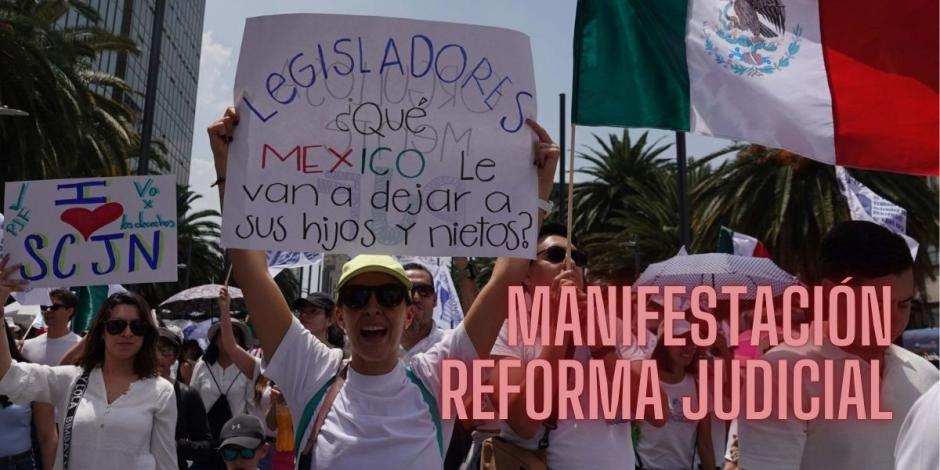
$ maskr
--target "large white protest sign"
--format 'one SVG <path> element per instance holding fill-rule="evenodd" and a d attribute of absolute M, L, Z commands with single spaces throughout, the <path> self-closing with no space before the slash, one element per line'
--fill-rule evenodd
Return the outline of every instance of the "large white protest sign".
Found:
<path fill-rule="evenodd" d="M 372 17 L 301 14 L 251 18 L 246 22 L 233 95 L 240 115 L 228 161 L 222 239 L 228 247 L 274 250 L 356 254 L 515 256 L 535 257 L 537 179 L 533 159 L 534 134 L 523 122 L 537 114 L 530 40 L 522 33 L 503 29 L 446 23 Z"/>
<path fill-rule="evenodd" d="M 32 287 L 52 287 L 177 281 L 176 196 L 173 176 L 136 176 L 113 178 L 93 178 L 14 182 L 5 183 L 5 198 L 4 251 L 10 254 L 12 262 L 22 264 L 21 277 L 30 281 Z"/>

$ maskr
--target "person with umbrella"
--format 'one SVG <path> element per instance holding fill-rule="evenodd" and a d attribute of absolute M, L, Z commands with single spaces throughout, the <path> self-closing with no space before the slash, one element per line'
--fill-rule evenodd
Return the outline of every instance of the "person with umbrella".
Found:
<path fill-rule="evenodd" d="M 199 392 L 208 413 L 210 428 L 215 442 L 219 442 L 220 433 L 225 422 L 235 416 L 247 413 L 254 396 L 254 385 L 260 374 L 261 360 L 248 352 L 248 342 L 251 336 L 248 326 L 241 322 L 231 319 L 230 307 L 231 301 L 227 288 L 221 288 L 218 300 L 220 315 L 220 321 L 210 327 L 208 334 L 210 343 L 204 356 L 196 363 L 189 386 Z M 216 454 L 214 468 L 225 468 L 224 462 Z"/>

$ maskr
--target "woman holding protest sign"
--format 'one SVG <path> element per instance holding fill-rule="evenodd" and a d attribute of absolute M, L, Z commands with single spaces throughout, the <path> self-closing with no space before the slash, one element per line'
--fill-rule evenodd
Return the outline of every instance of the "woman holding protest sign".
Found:
<path fill-rule="evenodd" d="M 360 255 L 345 264 L 338 285 L 338 321 L 347 330 L 352 359 L 346 364 L 341 351 L 327 347 L 309 333 L 297 322 L 269 273 L 264 251 L 229 249 L 229 254 L 248 307 L 255 316 L 257 334 L 269 364 L 266 374 L 279 385 L 293 415 L 298 418 L 295 450 L 310 461 L 300 467 L 341 469 L 370 468 L 378 464 L 388 468 L 441 468 L 448 443 L 440 428 L 442 362 L 447 359 L 470 360 L 488 356 L 505 318 L 505 309 L 493 309 L 491 305 L 506 305 L 508 286 L 521 283 L 527 274 L 528 259 L 499 258 L 490 281 L 480 294 L 461 325 L 450 331 L 437 345 L 405 362 L 399 359 L 401 334 L 415 313 L 409 308 L 411 284 L 401 265 L 389 256 Z M 208 128 L 220 187 L 224 186 L 229 148 L 240 116 L 233 107 Z M 538 172 L 540 198 L 549 197 L 560 151 L 540 125 L 528 122 L 538 136 L 533 170 Z"/>
<path fill-rule="evenodd" d="M 177 466 L 174 435 L 177 413 L 172 384 L 157 376 L 157 327 L 146 301 L 130 292 L 111 295 L 102 306 L 88 333 L 78 366 L 48 366 L 12 361 L 5 334 L 0 339 L 0 394 L 7 395 L 15 404 L 36 401 L 52 403 L 58 407 L 58 423 L 61 433 L 55 464 L 55 469 L 121 468 L 175 470 Z M 11 278 L 20 266 L 8 266 L 8 256 L 0 260 L 0 304 L 4 303 L 12 291 L 22 289 L 27 283 Z"/>

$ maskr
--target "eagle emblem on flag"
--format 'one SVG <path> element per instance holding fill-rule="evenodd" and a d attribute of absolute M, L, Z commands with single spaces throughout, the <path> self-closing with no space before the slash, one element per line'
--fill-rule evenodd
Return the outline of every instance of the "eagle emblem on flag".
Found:
<path fill-rule="evenodd" d="M 798 23 L 791 30 L 787 30 L 786 6 L 782 0 L 719 0 L 719 5 L 717 22 L 704 21 L 703 27 L 705 50 L 718 65 L 739 76 L 758 77 L 773 74 L 789 66 L 799 52 L 802 38 L 802 27 Z"/>

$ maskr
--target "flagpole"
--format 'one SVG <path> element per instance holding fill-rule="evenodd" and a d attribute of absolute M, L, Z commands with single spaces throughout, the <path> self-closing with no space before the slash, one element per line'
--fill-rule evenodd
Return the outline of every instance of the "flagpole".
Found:
<path fill-rule="evenodd" d="M 566 136 L 565 132 L 566 128 L 566 97 L 565 93 L 559 93 L 559 144 L 561 149 L 564 149 L 566 144 Z M 558 208 L 565 207 L 565 203 L 566 199 L 564 190 L 565 186 L 565 173 L 566 163 L 564 158 L 560 158 L 560 162 L 558 200 Z"/>
<path fill-rule="evenodd" d="M 573 120 L 570 126 L 571 142 L 569 154 L 568 182 L 567 209 L 567 235 L 569 242 L 566 249 L 566 260 L 571 260 L 573 229 L 573 192 L 574 184 L 575 138 L 576 126 Z"/>
<path fill-rule="evenodd" d="M 687 172 L 687 162 L 685 133 L 681 131 L 676 131 L 675 136 L 677 155 L 677 192 L 680 220 L 680 236 L 681 244 L 688 249 L 690 245 L 691 239 L 689 213 L 689 202 Z"/>

